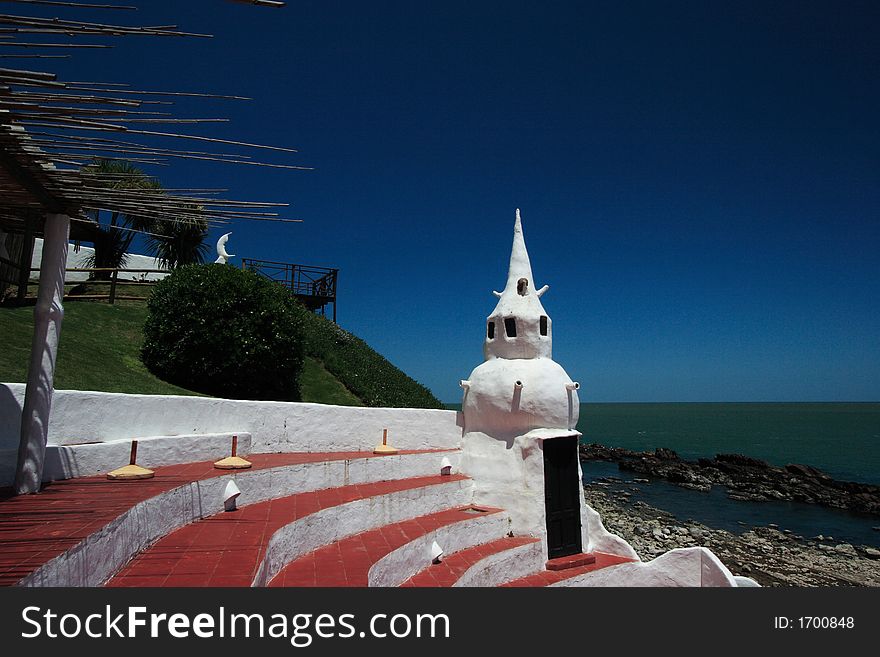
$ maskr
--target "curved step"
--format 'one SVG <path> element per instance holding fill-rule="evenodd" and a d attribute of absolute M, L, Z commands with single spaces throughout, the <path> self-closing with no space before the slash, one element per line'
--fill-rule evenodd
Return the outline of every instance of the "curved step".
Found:
<path fill-rule="evenodd" d="M 306 492 L 252 504 L 229 513 L 221 513 L 187 525 L 167 535 L 139 554 L 106 584 L 112 587 L 149 586 L 239 586 L 263 585 L 289 561 L 320 546 L 357 532 L 424 513 L 424 509 L 436 510 L 465 503 L 470 497 L 470 480 L 462 475 L 440 476 L 431 476 L 352 485 Z"/>
<path fill-rule="evenodd" d="M 509 519 L 500 509 L 466 506 L 428 514 L 354 535 L 306 554 L 286 565 L 268 585 L 274 587 L 286 587 L 345 586 L 349 587 L 396 586 L 431 560 L 430 547 L 435 540 L 446 550 L 455 550 L 503 534 L 508 529 Z"/>
<path fill-rule="evenodd" d="M 496 586 L 534 571 L 536 564 L 540 564 L 543 557 L 540 539 L 529 536 L 522 537 L 506 537 L 489 542 L 476 545 L 445 557 L 439 564 L 432 564 L 414 575 L 401 585 L 407 587 Z"/>
<path fill-rule="evenodd" d="M 513 587 L 539 587 L 552 586 L 587 573 L 597 571 L 601 569 L 635 561 L 628 557 L 598 552 L 593 552 L 596 559 L 593 563 L 568 569 L 555 571 L 551 570 L 541 570 L 501 585 Z"/>
<path fill-rule="evenodd" d="M 229 477 L 235 478 L 241 489 L 240 505 L 304 491 L 346 484 L 429 475 L 438 472 L 440 459 L 447 455 L 455 464 L 460 454 L 458 450 L 401 451 L 396 456 L 378 456 L 365 452 L 250 454 L 251 469 L 234 473 L 215 470 L 211 461 L 159 467 L 153 479 L 130 482 L 109 481 L 103 476 L 71 479 L 46 485 L 39 495 L 13 496 L 10 490 L 0 493 L 0 518 L 4 519 L 0 539 L 0 586 L 99 586 L 132 557 L 159 538 L 184 525 L 223 510 L 221 494 Z"/>

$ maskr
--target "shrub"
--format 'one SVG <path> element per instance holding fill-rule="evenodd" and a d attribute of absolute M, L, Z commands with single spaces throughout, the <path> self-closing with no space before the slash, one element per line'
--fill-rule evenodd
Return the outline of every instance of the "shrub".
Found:
<path fill-rule="evenodd" d="M 209 395 L 241 399 L 299 401 L 299 379 L 304 357 L 304 327 L 308 312 L 282 287 L 251 272 L 220 264 L 181 266 L 156 285 L 148 305 L 149 314 L 144 329 L 144 341 L 141 354 L 144 364 L 156 375 L 171 383 Z"/>
<path fill-rule="evenodd" d="M 412 379 L 374 350 L 364 341 L 323 317 L 310 313 L 307 318 L 307 329 L 306 348 L 307 354 L 322 361 L 326 369 L 367 406 L 381 407 L 443 408 L 442 403 L 424 386 Z"/>

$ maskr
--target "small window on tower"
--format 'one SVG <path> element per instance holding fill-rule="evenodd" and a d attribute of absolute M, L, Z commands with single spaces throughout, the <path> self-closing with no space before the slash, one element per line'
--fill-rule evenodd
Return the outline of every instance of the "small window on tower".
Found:
<path fill-rule="evenodd" d="M 489 340 L 490 340 L 494 339 L 495 335 L 495 322 L 493 321 L 489 321 L 487 327 L 487 336 Z"/>
<path fill-rule="evenodd" d="M 517 293 L 521 296 L 525 296 L 528 292 L 528 281 L 525 277 L 518 280 L 517 287 Z"/>
<path fill-rule="evenodd" d="M 548 336 L 548 316 L 540 316 L 540 336 Z"/>
<path fill-rule="evenodd" d="M 514 318 L 507 318 L 504 320 L 505 326 L 505 332 L 508 337 L 516 337 L 517 333 L 516 328 L 516 322 Z"/>

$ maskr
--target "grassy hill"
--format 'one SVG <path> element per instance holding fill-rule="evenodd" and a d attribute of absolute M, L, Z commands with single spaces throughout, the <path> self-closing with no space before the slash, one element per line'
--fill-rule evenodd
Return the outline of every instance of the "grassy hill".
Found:
<path fill-rule="evenodd" d="M 367 406 L 390 407 L 443 408 L 443 404 L 425 387 L 411 378 L 370 347 L 366 342 L 323 317 L 315 314 L 308 314 L 306 353 L 321 362 L 326 369 L 330 373 Z"/>
<path fill-rule="evenodd" d="M 56 388 L 151 394 L 193 395 L 198 394 L 170 384 L 152 375 L 140 361 L 139 352 L 143 338 L 142 327 L 147 316 L 146 304 L 140 303 L 100 303 L 80 301 L 66 303 L 55 380 Z M 315 316 L 310 323 L 306 362 L 301 377 L 302 401 L 353 406 L 376 406 L 415 405 L 440 408 L 440 404 L 428 390 L 411 379 L 358 338 L 321 317 Z M 0 382 L 23 382 L 26 378 L 32 335 L 33 307 L 0 309 Z"/>
<path fill-rule="evenodd" d="M 134 393 L 192 395 L 196 393 L 171 385 L 153 376 L 139 360 L 139 351 L 142 338 L 141 330 L 147 311 L 144 304 L 114 304 L 83 302 L 66 302 L 54 387 L 61 389 L 76 389 Z M 0 308 L 0 333 L 2 344 L 0 351 L 0 382 L 22 382 L 26 380 L 33 328 L 33 307 Z"/>

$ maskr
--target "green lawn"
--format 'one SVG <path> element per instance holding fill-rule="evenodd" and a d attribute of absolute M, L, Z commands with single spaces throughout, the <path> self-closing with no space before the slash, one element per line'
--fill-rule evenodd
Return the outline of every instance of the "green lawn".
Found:
<path fill-rule="evenodd" d="M 139 360 L 139 351 L 142 340 L 141 328 L 146 318 L 147 310 L 144 304 L 131 303 L 110 305 L 106 303 L 66 302 L 55 379 L 55 388 L 131 393 L 193 395 L 197 394 L 167 383 L 152 375 Z M 33 326 L 33 307 L 0 308 L 0 382 L 22 382 L 26 380 Z"/>
<path fill-rule="evenodd" d="M 130 393 L 192 395 L 196 393 L 165 382 L 151 374 L 140 361 L 139 352 L 143 338 L 142 329 L 147 313 L 146 304 L 132 302 L 115 304 L 81 301 L 67 301 L 65 307 L 55 380 L 55 388 Z M 22 382 L 26 380 L 33 326 L 33 307 L 0 308 L 0 382 Z M 352 406 L 364 405 L 350 392 L 315 359 L 307 358 L 301 379 L 303 401 Z"/>
<path fill-rule="evenodd" d="M 300 380 L 300 385 L 302 400 L 306 402 L 313 402 L 346 406 L 363 406 L 364 404 L 330 373 L 326 370 L 321 362 L 310 357 L 306 357 Z"/>

